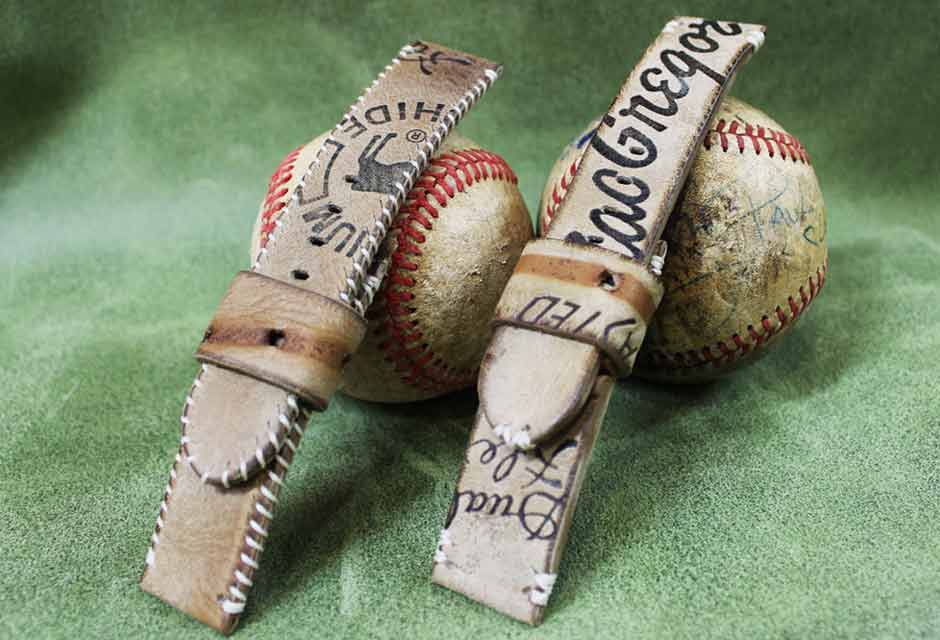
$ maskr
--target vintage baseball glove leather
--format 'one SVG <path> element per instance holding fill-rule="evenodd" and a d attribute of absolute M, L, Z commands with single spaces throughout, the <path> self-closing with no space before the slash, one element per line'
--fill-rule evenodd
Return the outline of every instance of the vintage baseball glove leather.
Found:
<path fill-rule="evenodd" d="M 493 336 L 482 367 L 479 382 L 480 410 L 435 558 L 433 580 L 527 623 L 539 625 L 551 593 L 577 497 L 609 397 L 612 378 L 598 373 L 629 376 L 647 328 L 664 294 L 660 279 L 666 249 L 659 241 L 708 124 L 740 67 L 764 40 L 764 26 L 682 17 L 669 22 L 625 82 L 593 136 L 545 238 L 528 244 L 497 307 Z"/>
<path fill-rule="evenodd" d="M 250 270 L 236 276 L 206 332 L 196 356 L 202 364 L 184 405 L 180 446 L 161 505 L 141 582 L 142 588 L 206 624 L 228 634 L 236 626 L 259 566 L 280 491 L 310 413 L 325 409 L 340 380 L 342 367 L 361 342 L 365 328 L 363 317 L 382 278 L 373 259 L 404 198 L 448 133 L 498 76 L 500 65 L 426 41 L 407 44 L 352 107 L 326 140 L 298 186 L 288 206 L 271 229 Z M 324 242 L 310 232 L 311 226 L 326 217 L 336 218 L 351 231 L 351 243 Z"/>

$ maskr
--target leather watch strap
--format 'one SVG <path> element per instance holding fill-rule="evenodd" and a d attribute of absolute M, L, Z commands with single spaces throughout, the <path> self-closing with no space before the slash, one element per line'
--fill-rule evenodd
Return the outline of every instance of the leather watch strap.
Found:
<path fill-rule="evenodd" d="M 575 289 L 544 270 L 538 277 L 517 271 L 509 283 L 495 321 L 495 330 L 478 384 L 485 417 L 509 439 L 524 448 L 545 439 L 568 423 L 585 403 L 598 370 L 602 367 L 621 377 L 628 375 L 645 333 L 647 317 L 639 309 L 616 303 L 627 288 L 635 290 L 637 268 L 657 274 L 666 248 L 658 242 L 710 120 L 740 66 L 764 40 L 764 26 L 681 17 L 669 22 L 628 78 L 597 129 L 542 244 L 557 246 L 551 253 L 565 252 L 571 264 L 596 265 L 597 278 Z M 648 279 L 643 288 L 657 307 L 663 291 L 657 279 Z M 536 319 L 526 304 L 537 299 L 554 308 Z M 538 407 L 531 413 L 520 407 Z"/>
<path fill-rule="evenodd" d="M 528 244 L 497 307 L 494 334 L 483 363 L 479 385 L 481 405 L 452 504 L 435 557 L 432 579 L 517 619 L 538 625 L 547 606 L 581 484 L 610 395 L 612 378 L 597 373 L 602 369 L 621 376 L 629 375 L 647 325 L 662 297 L 658 274 L 665 254 L 658 241 L 709 121 L 739 66 L 763 41 L 764 26 L 678 17 L 668 24 L 627 79 L 585 153 L 546 237 Z"/>
<path fill-rule="evenodd" d="M 383 276 L 383 261 L 377 254 L 399 206 L 448 133 L 498 76 L 500 65 L 426 41 L 406 45 L 351 108 L 326 140 L 250 269 L 236 277 L 209 327 L 196 357 L 203 363 L 184 405 L 180 446 L 161 505 L 141 582 L 142 588 L 215 629 L 229 634 L 236 626 L 254 579 L 280 490 L 311 411 L 325 409 L 343 366 L 363 337 L 365 312 Z M 328 220 L 336 231 L 325 241 L 317 232 Z"/>
<path fill-rule="evenodd" d="M 612 391 L 614 379 L 603 375 L 597 378 L 583 410 L 569 426 L 529 454 L 496 438 L 484 416 L 478 414 L 459 479 L 434 557 L 433 581 L 488 605 L 505 614 L 533 625 L 540 624 L 554 584 L 577 500 Z"/>

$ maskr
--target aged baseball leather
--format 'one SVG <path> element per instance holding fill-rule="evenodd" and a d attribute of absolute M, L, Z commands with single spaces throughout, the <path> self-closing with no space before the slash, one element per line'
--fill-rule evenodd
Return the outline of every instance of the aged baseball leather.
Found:
<path fill-rule="evenodd" d="M 341 392 L 364 400 L 384 402 L 409 402 L 433 397 L 476 384 L 479 365 L 489 340 L 488 325 L 500 295 L 525 244 L 533 237 L 532 225 L 514 172 L 504 159 L 457 132 L 450 134 L 408 195 L 376 258 L 387 266 L 387 274 L 367 314 L 368 326 L 364 340 L 342 372 Z M 276 225 L 289 193 L 301 178 L 294 169 L 310 164 L 329 133 L 325 133 L 288 153 L 273 173 L 252 234 L 250 257 L 255 257 Z M 323 240 L 341 232 L 338 221 L 329 221 L 316 232 Z"/>
<path fill-rule="evenodd" d="M 494 324 L 529 328 L 593 345 L 604 354 L 607 369 L 627 375 L 631 369 L 647 326 L 661 299 L 663 291 L 660 282 L 649 270 L 620 254 L 594 246 L 544 239 L 531 242 L 527 245 L 503 294 L 495 313 Z M 550 290 L 553 294 L 532 296 L 532 291 Z"/>
<path fill-rule="evenodd" d="M 183 407 L 181 445 L 161 507 L 141 583 L 142 588 L 225 634 L 233 630 L 245 605 L 280 488 L 310 411 L 324 404 L 337 379 L 336 364 L 344 359 L 343 353 L 361 339 L 361 323 L 334 311 L 339 303 L 361 318 L 382 278 L 373 259 L 406 193 L 455 124 L 498 76 L 499 65 L 425 41 L 404 47 L 327 138 L 256 259 L 251 271 L 309 293 L 309 298 L 294 292 L 280 298 L 329 320 L 331 331 L 306 326 L 285 304 L 264 311 L 265 318 L 291 319 L 291 326 L 272 327 L 285 335 L 265 334 L 276 343 L 295 334 L 306 339 L 311 333 L 341 345 L 327 354 L 301 358 L 306 366 L 296 368 L 297 361 L 268 365 L 244 354 L 258 347 L 235 346 L 240 329 L 227 330 L 245 321 L 253 334 L 260 323 L 238 319 L 232 301 L 225 302 L 218 317 L 225 343 L 214 344 L 211 331 L 199 357 L 233 367 L 237 354 L 241 373 L 204 362 Z M 324 220 L 338 221 L 343 232 L 322 240 L 311 229 Z M 313 382 L 309 376 L 325 362 L 326 381 Z M 272 382 L 257 379 L 271 373 L 275 368 Z M 311 403 L 291 391 L 303 391 Z M 295 352 L 313 356 L 298 345 Z M 246 450 L 257 454 L 245 459 Z"/>
<path fill-rule="evenodd" d="M 709 380 L 760 358 L 798 323 L 827 279 L 826 205 L 809 155 L 803 145 L 779 123 L 760 110 L 730 96 L 723 103 L 700 148 L 678 205 L 663 234 L 672 249 L 662 272 L 667 293 L 638 355 L 636 373 L 647 378 L 685 382 Z"/>
<path fill-rule="evenodd" d="M 602 368 L 628 376 L 650 320 L 663 295 L 658 276 L 665 251 L 658 241 L 708 124 L 740 64 L 762 43 L 764 27 L 679 17 L 668 24 L 629 77 L 592 138 L 547 236 L 529 244 L 499 303 L 495 330 L 479 378 L 480 408 L 454 500 L 435 557 L 433 580 L 520 620 L 537 625 L 550 596 L 586 464 L 596 430 L 604 414 L 610 390 L 610 379 L 597 373 Z M 586 340 L 583 334 L 595 313 L 607 323 L 604 331 Z M 571 444 L 563 434 L 583 429 L 593 435 Z M 612 346 L 607 340 L 610 327 L 621 329 Z M 542 488 L 549 470 L 558 470 L 559 476 Z M 541 316 L 526 314 L 542 300 Z M 586 319 L 570 323 L 576 314 L 586 313 Z M 512 476 L 518 464 L 527 473 Z"/>
<path fill-rule="evenodd" d="M 704 382 L 727 374 L 766 355 L 798 322 L 817 298 L 827 278 L 827 219 L 825 202 L 808 151 L 799 140 L 765 112 L 729 95 L 721 102 L 697 154 L 679 199 L 661 238 L 670 248 L 662 273 L 665 294 L 636 359 L 633 375 L 669 382 Z M 564 197 L 581 156 L 600 121 L 599 117 L 586 126 L 564 149 L 548 176 L 539 206 L 539 228 L 546 230 Z"/>
<path fill-rule="evenodd" d="M 196 354 L 197 360 L 216 365 L 274 384 L 294 394 L 317 410 L 323 411 L 337 386 L 343 364 L 357 348 L 363 337 L 365 321 L 348 307 L 318 294 L 304 291 L 290 284 L 252 272 L 240 272 L 233 281 L 209 326 Z"/>
<path fill-rule="evenodd" d="M 341 378 L 343 365 L 360 344 L 365 332 L 365 321 L 347 306 L 319 295 L 253 272 L 240 272 L 233 281 L 208 329 L 196 355 L 197 360 L 250 377 L 282 389 L 317 411 L 325 409 Z M 286 419 L 273 422 L 266 416 L 264 430 L 257 429 L 261 421 L 200 419 L 192 410 L 187 419 L 205 426 L 200 430 L 189 429 L 189 423 L 183 423 L 184 450 L 190 467 L 205 481 L 224 484 L 246 479 L 269 462 L 282 447 L 289 425 Z M 232 379 L 232 384 L 246 387 L 242 393 L 252 393 L 251 382 L 241 382 L 240 376 Z M 201 394 L 194 393 L 192 407 L 201 407 Z M 276 416 L 283 416 L 288 407 L 281 407 Z M 206 416 L 219 416 L 220 407 Z M 207 397 L 205 405 L 211 405 L 213 397 Z"/>
<path fill-rule="evenodd" d="M 708 123 L 740 65 L 763 40 L 763 26 L 682 17 L 669 22 L 626 81 L 594 135 L 546 237 L 576 244 L 591 244 L 623 255 L 646 268 L 652 264 L 663 228 L 677 198 Z M 550 391 L 562 376 L 591 376 L 596 347 L 585 343 L 567 350 L 564 359 L 546 351 L 535 368 L 525 356 L 525 343 L 542 327 L 525 327 L 503 327 L 493 335 L 490 351 L 478 383 L 482 405 L 490 423 L 499 426 L 510 439 L 522 445 L 547 439 L 571 417 L 570 406 L 584 403 Z M 520 410 L 516 400 L 527 392 L 523 388 L 534 389 L 540 394 L 538 420 Z M 530 298 L 553 295 L 553 287 L 547 286 L 530 286 Z M 487 377 L 493 376 L 513 386 L 489 384 Z M 584 395 L 591 387 L 590 380 L 576 386 Z M 637 346 L 642 342 L 643 334 L 638 330 L 632 339 Z M 627 376 L 629 368 L 623 367 L 616 373 Z M 512 280 L 506 290 L 516 290 Z"/>
<path fill-rule="evenodd" d="M 432 578 L 434 582 L 485 603 L 506 614 L 533 625 L 541 622 L 560 562 L 579 493 L 614 384 L 613 378 L 604 375 L 597 377 L 586 404 L 568 428 L 531 452 L 523 452 L 492 437 L 492 430 L 481 411 L 478 416 L 435 557 Z"/>

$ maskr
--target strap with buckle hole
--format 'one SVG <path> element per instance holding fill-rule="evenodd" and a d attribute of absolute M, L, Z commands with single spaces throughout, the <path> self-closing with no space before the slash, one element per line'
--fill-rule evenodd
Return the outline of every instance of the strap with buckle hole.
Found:
<path fill-rule="evenodd" d="M 238 622 L 258 570 L 280 490 L 311 412 L 325 410 L 347 358 L 357 350 L 365 332 L 364 314 L 382 280 L 385 265 L 376 255 L 404 198 L 448 134 L 500 74 L 499 64 L 426 41 L 406 45 L 353 105 L 325 141 L 301 180 L 248 272 L 238 273 L 212 320 L 196 355 L 202 364 L 183 408 L 181 441 L 147 553 L 141 588 L 215 629 L 229 634 Z M 316 232 L 328 225 L 332 228 L 328 237 Z"/>
<path fill-rule="evenodd" d="M 614 100 L 585 153 L 544 239 L 533 241 L 526 249 L 498 305 L 491 342 L 484 358 L 479 381 L 480 410 L 434 560 L 433 581 L 529 624 L 539 624 L 549 601 L 580 488 L 610 396 L 612 378 L 599 373 L 628 376 L 649 322 L 663 296 L 659 276 L 666 250 L 659 240 L 711 117 L 740 66 L 763 41 L 764 26 L 679 17 L 669 23 L 647 51 Z"/>

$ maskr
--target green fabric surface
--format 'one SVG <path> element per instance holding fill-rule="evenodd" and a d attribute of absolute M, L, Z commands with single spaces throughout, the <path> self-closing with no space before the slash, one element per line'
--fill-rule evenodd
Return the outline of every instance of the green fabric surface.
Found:
<path fill-rule="evenodd" d="M 505 73 L 460 129 L 510 161 L 533 214 L 548 170 L 562 146 L 607 104 L 648 43 L 672 15 L 685 13 L 768 24 L 767 44 L 742 71 L 733 92 L 771 115 L 804 141 L 820 177 L 829 210 L 830 272 L 822 296 L 772 355 L 728 380 L 697 389 L 619 382 L 595 452 L 545 623 L 536 631 L 429 582 L 431 560 L 477 405 L 472 392 L 408 406 L 379 406 L 338 397 L 325 415 L 315 416 L 293 467 L 238 637 L 803 638 L 940 637 L 940 332 L 938 326 L 940 147 L 937 4 L 750 2 L 423 3 L 378 1 L 350 3 L 61 3 L 15 0 L 0 5 L 0 469 L 0 638 L 217 637 L 211 632 L 136 587 L 178 437 L 178 414 L 196 367 L 190 355 L 233 273 L 246 266 L 249 232 L 269 175 L 285 152 L 331 126 L 405 41 L 421 36 L 504 62 Z"/>

